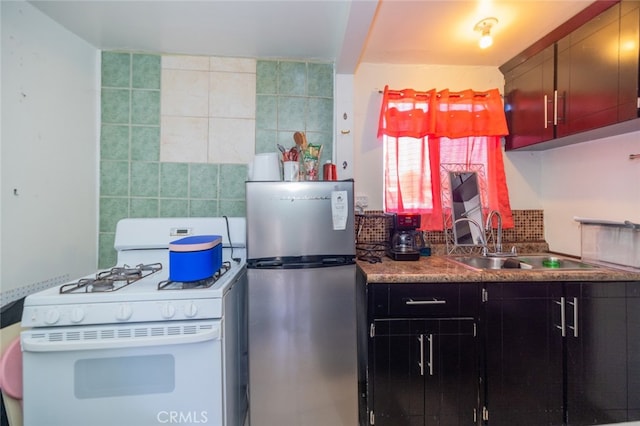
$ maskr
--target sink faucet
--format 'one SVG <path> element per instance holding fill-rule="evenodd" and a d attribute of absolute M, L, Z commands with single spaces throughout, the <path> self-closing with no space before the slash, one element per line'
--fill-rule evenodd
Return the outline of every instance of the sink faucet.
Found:
<path fill-rule="evenodd" d="M 492 220 L 495 215 L 497 218 L 497 236 L 494 242 L 494 249 L 496 253 L 502 253 L 502 217 L 499 211 L 495 210 L 491 210 L 487 216 L 485 228 L 486 232 L 491 234 L 491 236 L 493 232 L 492 227 Z"/>
<path fill-rule="evenodd" d="M 497 218 L 497 235 L 494 241 L 494 252 L 489 255 L 500 256 L 505 256 L 509 257 L 513 256 L 517 256 L 517 251 L 515 246 L 512 247 L 510 252 L 503 252 L 502 237 L 503 228 L 502 217 L 499 211 L 493 210 L 488 214 L 485 226 L 485 230 L 489 235 L 493 235 L 492 222 L 493 217 L 496 216 Z M 485 242 L 488 241 L 488 237 L 485 236 Z M 486 250 L 484 254 L 489 254 Z"/>

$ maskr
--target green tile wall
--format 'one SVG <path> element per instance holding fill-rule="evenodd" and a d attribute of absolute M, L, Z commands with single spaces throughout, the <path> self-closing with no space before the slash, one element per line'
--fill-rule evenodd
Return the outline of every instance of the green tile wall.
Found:
<path fill-rule="evenodd" d="M 244 185 L 247 173 L 247 165 L 229 164 L 176 163 L 160 162 L 160 101 L 161 57 L 157 55 L 138 54 L 125 52 L 102 52 L 101 97 L 100 171 L 99 268 L 105 268 L 116 264 L 116 254 L 113 245 L 117 220 L 128 217 L 233 216 L 245 216 Z M 287 147 L 293 146 L 293 132 L 305 130 L 309 143 L 323 145 L 322 162 L 332 158 L 333 121 L 333 64 L 327 64 L 287 61 L 257 61 L 256 153 L 273 151 L 277 142 Z"/>
<path fill-rule="evenodd" d="M 257 61 L 256 97 L 256 153 L 272 152 L 277 143 L 287 147 L 294 146 L 293 135 L 296 131 L 305 131 L 309 143 L 323 145 L 321 163 L 332 159 L 334 71 L 333 64 L 289 61 Z"/>

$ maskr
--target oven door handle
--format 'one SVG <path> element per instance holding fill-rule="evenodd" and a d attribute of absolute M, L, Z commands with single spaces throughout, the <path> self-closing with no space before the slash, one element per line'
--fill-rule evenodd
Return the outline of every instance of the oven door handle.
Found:
<path fill-rule="evenodd" d="M 56 333 L 48 332 L 22 332 L 21 345 L 23 352 L 58 352 L 88 350 L 97 350 L 130 348 L 175 345 L 198 343 L 221 339 L 221 329 L 217 325 L 210 328 L 192 333 L 183 333 L 164 335 L 121 337 L 93 339 L 80 339 L 76 337 L 69 336 L 65 338 L 64 334 L 69 332 Z"/>

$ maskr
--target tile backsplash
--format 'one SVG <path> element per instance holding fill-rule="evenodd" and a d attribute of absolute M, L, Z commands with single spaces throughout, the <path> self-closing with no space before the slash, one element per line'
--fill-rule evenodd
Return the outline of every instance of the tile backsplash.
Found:
<path fill-rule="evenodd" d="M 293 132 L 306 131 L 310 143 L 323 145 L 322 162 L 332 158 L 333 117 L 333 64 L 289 61 L 268 61 L 240 58 L 223 58 L 199 56 L 156 55 L 106 51 L 102 53 L 101 90 L 99 268 L 115 265 L 116 255 L 113 246 L 117 221 L 125 217 L 245 216 L 244 184 L 247 174 L 247 165 L 255 153 L 276 151 L 278 142 L 287 147 L 293 146 Z"/>
<path fill-rule="evenodd" d="M 510 245 L 517 245 L 519 252 L 525 250 L 531 252 L 548 251 L 548 246 L 544 239 L 544 216 L 542 210 L 512 210 L 514 228 L 503 229 L 503 243 L 506 249 L 510 249 Z M 358 255 L 369 254 L 380 256 L 384 255 L 384 245 L 388 240 L 393 228 L 392 215 L 386 215 L 381 211 L 367 211 L 363 214 L 357 216 L 356 225 L 356 236 Z M 423 235 L 426 243 L 430 245 L 434 254 L 446 254 L 446 237 L 444 231 L 425 231 Z"/>

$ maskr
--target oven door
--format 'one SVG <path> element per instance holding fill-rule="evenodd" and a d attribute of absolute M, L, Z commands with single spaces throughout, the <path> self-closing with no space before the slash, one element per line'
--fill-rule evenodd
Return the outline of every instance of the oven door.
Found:
<path fill-rule="evenodd" d="M 137 426 L 171 424 L 223 424 L 222 363 L 221 322 L 216 320 L 203 321 L 181 321 L 98 326 L 84 326 L 31 329 L 20 334 L 23 353 L 24 426 L 124 425 Z"/>

